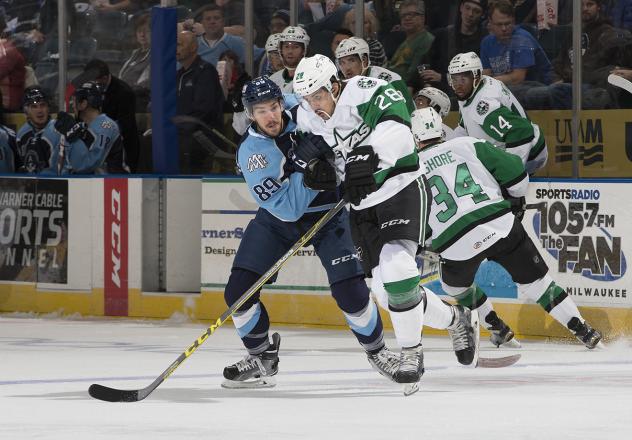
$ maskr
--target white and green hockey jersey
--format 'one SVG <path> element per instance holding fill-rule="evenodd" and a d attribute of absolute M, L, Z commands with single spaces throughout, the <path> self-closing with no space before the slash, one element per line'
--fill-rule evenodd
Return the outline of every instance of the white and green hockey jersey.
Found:
<path fill-rule="evenodd" d="M 522 106 L 502 82 L 484 75 L 479 85 L 474 91 L 472 96 L 465 101 L 459 101 L 460 117 L 459 125 L 462 129 L 457 128 L 457 134 L 463 132 L 469 136 L 484 139 L 520 157 L 530 175 L 545 165 L 548 155 L 544 136 L 538 125 L 530 121 Z"/>
<path fill-rule="evenodd" d="M 329 120 L 325 121 L 313 112 L 306 101 L 302 102 L 296 112 L 296 120 L 299 131 L 313 133 L 322 136 L 335 152 L 337 172 L 343 180 L 346 156 L 354 147 L 370 145 L 379 158 L 379 163 L 374 175 L 379 190 L 367 196 L 359 205 L 354 205 L 354 209 L 363 209 L 374 206 L 390 198 L 421 175 L 413 136 L 410 130 L 410 116 L 403 95 L 391 85 L 382 80 L 361 76 L 356 76 L 345 83 L 344 89 L 338 99 L 334 113 Z"/>
<path fill-rule="evenodd" d="M 274 73 L 270 77 L 270 79 L 277 84 L 280 88 L 282 92 L 287 93 L 293 93 L 293 78 L 288 75 L 286 67 Z"/>
<path fill-rule="evenodd" d="M 470 137 L 460 137 L 449 141 L 428 146 L 419 151 L 420 165 L 428 184 L 432 199 L 428 220 L 428 224 L 432 238 L 432 248 L 444 258 L 451 260 L 466 260 L 480 253 L 508 234 L 514 221 L 509 202 L 502 197 L 501 186 L 513 197 L 521 197 L 526 194 L 529 178 L 519 158 L 502 150 L 483 140 Z"/>
<path fill-rule="evenodd" d="M 392 85 L 396 90 L 400 91 L 405 98 L 408 109 L 412 113 L 415 109 L 414 101 L 406 84 L 402 79 L 400 75 L 395 72 L 379 66 L 370 66 L 365 73 L 365 76 L 383 80 Z"/>

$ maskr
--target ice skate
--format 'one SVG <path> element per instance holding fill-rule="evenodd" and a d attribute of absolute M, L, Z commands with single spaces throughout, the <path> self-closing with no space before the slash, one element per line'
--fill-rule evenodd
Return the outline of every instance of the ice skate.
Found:
<path fill-rule="evenodd" d="M 454 351 L 460 364 L 476 366 L 478 360 L 479 348 L 479 328 L 478 311 L 473 311 L 460 305 L 455 305 L 453 308 L 455 314 L 453 323 L 447 329 L 452 340 Z"/>
<path fill-rule="evenodd" d="M 272 343 L 267 350 L 258 355 L 248 355 L 243 359 L 234 364 L 228 366 L 224 368 L 223 375 L 225 379 L 221 386 L 225 388 L 268 388 L 276 386 L 276 380 L 273 376 L 278 373 L 280 336 L 277 332 L 272 335 Z"/>
<path fill-rule="evenodd" d="M 421 344 L 417 345 L 418 346 L 407 348 L 402 348 L 399 359 L 397 369 L 394 374 L 393 378 L 395 382 L 404 384 L 404 395 L 408 396 L 418 391 L 419 387 L 418 383 L 424 373 L 423 352 L 423 348 Z"/>
<path fill-rule="evenodd" d="M 600 332 L 593 328 L 592 328 L 585 320 L 583 324 L 577 317 L 573 317 L 568 323 L 568 327 L 573 333 L 579 341 L 583 343 L 588 349 L 593 349 L 596 347 L 603 348 L 604 346 L 601 342 L 602 336 Z"/>
<path fill-rule="evenodd" d="M 490 342 L 497 347 L 501 346 L 515 348 L 520 348 L 521 346 L 520 342 L 515 337 L 514 333 L 508 325 L 503 320 L 499 318 L 495 311 L 491 311 L 485 318 L 485 322 L 491 326 L 488 330 L 490 331 Z"/>
<path fill-rule="evenodd" d="M 399 355 L 391 351 L 388 348 L 384 347 L 375 353 L 371 353 L 367 352 L 367 358 L 372 367 L 382 375 L 392 381 L 395 381 L 394 375 L 399 365 Z"/>

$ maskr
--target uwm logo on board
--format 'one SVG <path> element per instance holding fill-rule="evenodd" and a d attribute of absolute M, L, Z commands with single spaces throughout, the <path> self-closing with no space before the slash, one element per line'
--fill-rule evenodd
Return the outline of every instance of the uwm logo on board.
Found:
<path fill-rule="evenodd" d="M 121 178 L 105 178 L 104 183 L 104 314 L 110 316 L 128 316 L 128 188 L 127 179 Z"/>

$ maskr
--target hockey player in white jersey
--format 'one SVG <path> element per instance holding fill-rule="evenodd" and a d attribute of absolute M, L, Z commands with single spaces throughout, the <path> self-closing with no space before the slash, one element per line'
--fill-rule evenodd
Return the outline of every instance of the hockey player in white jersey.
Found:
<path fill-rule="evenodd" d="M 293 93 L 292 82 L 295 72 L 297 66 L 306 54 L 310 40 L 310 37 L 304 29 L 298 26 L 288 26 L 281 33 L 278 39 L 279 52 L 284 68 L 271 75 L 270 79 L 276 83 L 284 93 Z"/>
<path fill-rule="evenodd" d="M 431 107 L 437 111 L 442 118 L 445 118 L 449 113 L 451 106 L 450 99 L 446 93 L 437 88 L 428 86 L 419 90 L 415 96 L 414 100 L 416 109 Z M 442 123 L 443 133 L 445 140 L 450 140 L 456 136 L 455 131 L 444 123 Z"/>
<path fill-rule="evenodd" d="M 522 106 L 507 87 L 500 81 L 482 74 L 482 65 L 479 57 L 473 52 L 456 54 L 448 66 L 448 82 L 459 99 L 460 118 L 459 125 L 456 129 L 457 135 L 466 135 L 483 139 L 520 157 L 529 175 L 545 166 L 548 155 L 544 134 L 537 124 L 530 121 Z"/>
<path fill-rule="evenodd" d="M 459 361 L 465 364 L 473 363 L 477 354 L 472 316 L 466 307 L 446 305 L 433 293 L 419 286 L 419 273 L 415 260 L 417 249 L 425 234 L 426 191 L 419 177 L 421 172 L 410 128 L 410 116 L 402 94 L 383 80 L 358 76 L 344 83 L 338 79 L 336 66 L 326 56 L 317 55 L 303 60 L 298 65 L 294 79 L 294 92 L 305 99 L 293 112 L 298 130 L 321 136 L 334 151 L 335 165 L 317 151 L 297 148 L 296 157 L 306 165 L 306 181 L 318 182 L 320 178 L 330 179 L 327 168 L 334 167 L 343 183 L 346 199 L 351 202 L 350 220 L 353 239 L 360 255 L 365 274 L 372 277 L 372 288 L 381 306 L 389 311 L 398 344 L 402 348 L 399 360 L 394 367 L 393 380 L 405 385 L 404 393 L 414 392 L 424 371 L 420 328 L 425 324 L 435 328 L 449 328 Z"/>
<path fill-rule="evenodd" d="M 383 80 L 391 84 L 396 90 L 400 91 L 405 98 L 410 111 L 414 110 L 414 104 L 406 83 L 402 79 L 400 75 L 388 69 L 378 66 L 371 66 L 369 45 L 364 39 L 356 37 L 352 37 L 342 40 L 336 49 L 335 54 L 336 62 L 343 76 L 348 80 L 358 75 L 376 78 Z"/>
<path fill-rule="evenodd" d="M 412 118 L 412 132 L 418 147 L 421 166 L 432 194 L 432 201 L 428 223 L 431 231 L 433 249 L 441 255 L 441 280 L 443 289 L 460 303 L 478 310 L 482 320 L 490 327 L 499 319 L 483 291 L 473 284 L 475 273 L 483 260 L 495 261 L 508 271 L 521 294 L 535 301 L 555 319 L 568 329 L 590 350 L 601 341 L 601 334 L 586 322 L 565 290 L 556 284 L 548 273 L 548 268 L 534 244 L 513 212 L 511 203 L 503 198 L 503 189 L 512 197 L 523 198 L 526 194 L 529 178 L 519 158 L 502 150 L 483 140 L 470 137 L 461 137 L 442 143 L 441 118 L 432 108 L 414 111 Z"/>

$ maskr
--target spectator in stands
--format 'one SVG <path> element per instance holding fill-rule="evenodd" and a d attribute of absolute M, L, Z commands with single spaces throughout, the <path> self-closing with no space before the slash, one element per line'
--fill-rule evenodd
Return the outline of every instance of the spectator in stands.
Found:
<path fill-rule="evenodd" d="M 102 104 L 102 112 L 110 118 L 118 123 L 125 153 L 125 162 L 129 167 L 132 172 L 136 172 L 138 164 L 140 148 L 139 144 L 138 131 L 136 123 L 136 101 L 134 93 L 129 85 L 111 74 L 107 63 L 98 59 L 93 59 L 86 64 L 81 80 L 74 82 L 81 83 L 88 81 L 94 81 L 100 84 L 104 87 L 104 100 Z"/>
<path fill-rule="evenodd" d="M 224 17 L 222 7 L 212 4 L 201 9 L 199 16 L 205 31 L 204 35 L 198 36 L 198 53 L 203 60 L 216 67 L 220 55 L 227 50 L 231 50 L 238 55 L 240 63 L 243 63 L 245 55 L 244 48 L 244 42 L 242 38 L 224 32 Z"/>
<path fill-rule="evenodd" d="M 419 0 L 404 0 L 401 4 L 399 12 L 401 21 L 401 28 L 406 34 L 406 39 L 398 48 L 388 64 L 387 68 L 399 74 L 404 82 L 409 83 L 413 76 L 417 74 L 417 68 L 422 58 L 429 50 L 435 37 L 425 29 L 425 5 L 423 1 Z"/>
<path fill-rule="evenodd" d="M 119 73 L 119 78 L 131 87 L 136 96 L 136 109 L 140 112 L 147 112 L 150 96 L 150 45 L 151 35 L 149 14 L 143 14 L 134 22 L 135 34 L 136 40 L 139 46 L 124 63 Z"/>
<path fill-rule="evenodd" d="M 15 134 L 12 130 L 5 126 L 0 124 L 0 173 L 12 173 L 16 171 L 18 167 L 17 159 L 18 155 L 17 154 L 15 140 Z"/>
<path fill-rule="evenodd" d="M 489 27 L 491 34 L 484 38 L 481 44 L 480 56 L 483 67 L 483 74 L 490 76 L 506 84 L 519 101 L 525 102 L 527 94 L 530 88 L 546 85 L 551 83 L 553 73 L 551 63 L 537 40 L 527 31 L 515 25 L 514 5 L 508 0 L 496 0 L 489 5 Z"/>
<path fill-rule="evenodd" d="M 223 11 L 225 24 L 224 31 L 225 33 L 235 35 L 243 38 L 245 35 L 245 14 L 244 16 L 245 6 L 243 0 L 215 0 L 215 4 L 221 7 Z M 255 32 L 255 43 L 259 46 L 264 46 L 267 35 L 266 30 L 259 18 L 258 14 L 255 13 L 253 17 Z M 256 3 L 263 3 L 261 2 L 254 2 L 253 9 L 256 9 Z"/>
<path fill-rule="evenodd" d="M 354 36 L 354 33 L 350 30 L 345 28 L 341 28 L 336 30 L 333 38 L 331 44 L 331 50 L 334 55 L 333 60 L 335 60 L 335 53 L 337 48 L 341 41 L 349 38 Z"/>
<path fill-rule="evenodd" d="M 225 51 L 220 57 L 220 61 L 225 61 L 226 65 L 226 72 L 229 76 L 226 80 L 226 101 L 224 107 L 224 113 L 230 113 L 243 111 L 243 104 L 241 101 L 242 96 L 241 92 L 243 87 L 251 78 L 238 61 L 237 55 L 231 51 Z"/>
<path fill-rule="evenodd" d="M 364 16 L 364 25 L 363 29 L 364 35 L 364 40 L 368 43 L 370 50 L 370 58 L 372 66 L 383 66 L 387 61 L 384 47 L 381 42 L 377 39 L 379 30 L 379 22 L 372 9 L 365 5 Z M 355 9 L 352 9 L 345 14 L 345 18 L 343 22 L 343 28 L 348 29 L 355 33 Z"/>
<path fill-rule="evenodd" d="M 17 133 L 16 140 L 19 163 L 18 172 L 34 174 L 50 170 L 53 163 L 52 156 L 53 148 L 59 144 L 60 135 L 54 128 L 55 119 L 51 119 L 48 98 L 45 92 L 38 86 L 33 86 L 26 89 L 24 93 L 23 107 L 26 118 L 26 123 L 20 127 Z"/>
<path fill-rule="evenodd" d="M 22 97 L 25 86 L 26 71 L 25 68 L 26 63 L 23 55 L 14 44 L 11 38 L 8 38 L 5 32 L 7 25 L 3 12 L 0 16 L 0 91 L 2 95 L 2 105 L 5 111 L 18 111 L 21 109 Z"/>
<path fill-rule="evenodd" d="M 622 28 L 632 30 L 632 0 L 617 0 L 609 12 L 609 15 L 612 21 L 612 25 L 617 28 Z"/>
<path fill-rule="evenodd" d="M 102 112 L 101 108 L 104 102 L 104 86 L 94 81 L 90 81 L 81 85 L 76 89 L 71 98 L 71 107 L 74 111 L 74 115 L 64 112 L 59 112 L 54 127 L 63 136 L 59 145 L 55 146 L 53 157 L 57 157 L 58 174 L 122 174 L 128 172 L 125 162 L 125 156 L 117 123 Z"/>
<path fill-rule="evenodd" d="M 424 68 L 418 70 L 418 74 L 414 75 L 409 85 L 415 92 L 428 85 L 438 88 L 449 94 L 454 94 L 452 89 L 447 83 L 447 69 L 450 61 L 456 54 L 471 52 L 480 53 L 480 44 L 487 32 L 482 25 L 482 20 L 485 15 L 487 7 L 487 0 L 460 0 L 459 11 L 455 24 L 434 31 L 435 38 L 429 51 L 422 61 Z"/>
<path fill-rule="evenodd" d="M 270 23 L 269 29 L 271 34 L 281 33 L 286 27 L 290 25 L 290 20 L 289 11 L 283 9 L 279 9 L 273 13 Z"/>
<path fill-rule="evenodd" d="M 194 34 L 188 31 L 183 31 L 178 34 L 176 57 L 182 67 L 178 70 L 176 79 L 177 89 L 177 114 L 191 116 L 199 119 L 211 127 L 221 131 L 223 126 L 223 108 L 224 98 L 217 71 L 213 65 L 202 60 L 198 53 L 197 40 Z M 207 152 L 193 139 L 192 134 L 199 128 L 194 124 L 183 124 L 178 126 L 180 159 L 180 172 L 187 173 L 201 174 L 210 172 L 212 163 Z"/>
<path fill-rule="evenodd" d="M 586 44 L 582 49 L 583 108 L 590 108 L 595 109 L 612 107 L 613 100 L 607 91 L 607 76 L 618 65 L 632 65 L 629 52 L 631 36 L 629 32 L 615 29 L 602 14 L 602 0 L 582 0 L 582 29 L 586 36 L 582 41 Z M 551 86 L 552 104 L 553 108 L 571 108 L 573 59 L 572 41 L 567 41 L 559 55 L 553 62 L 555 77 L 555 83 Z"/>

